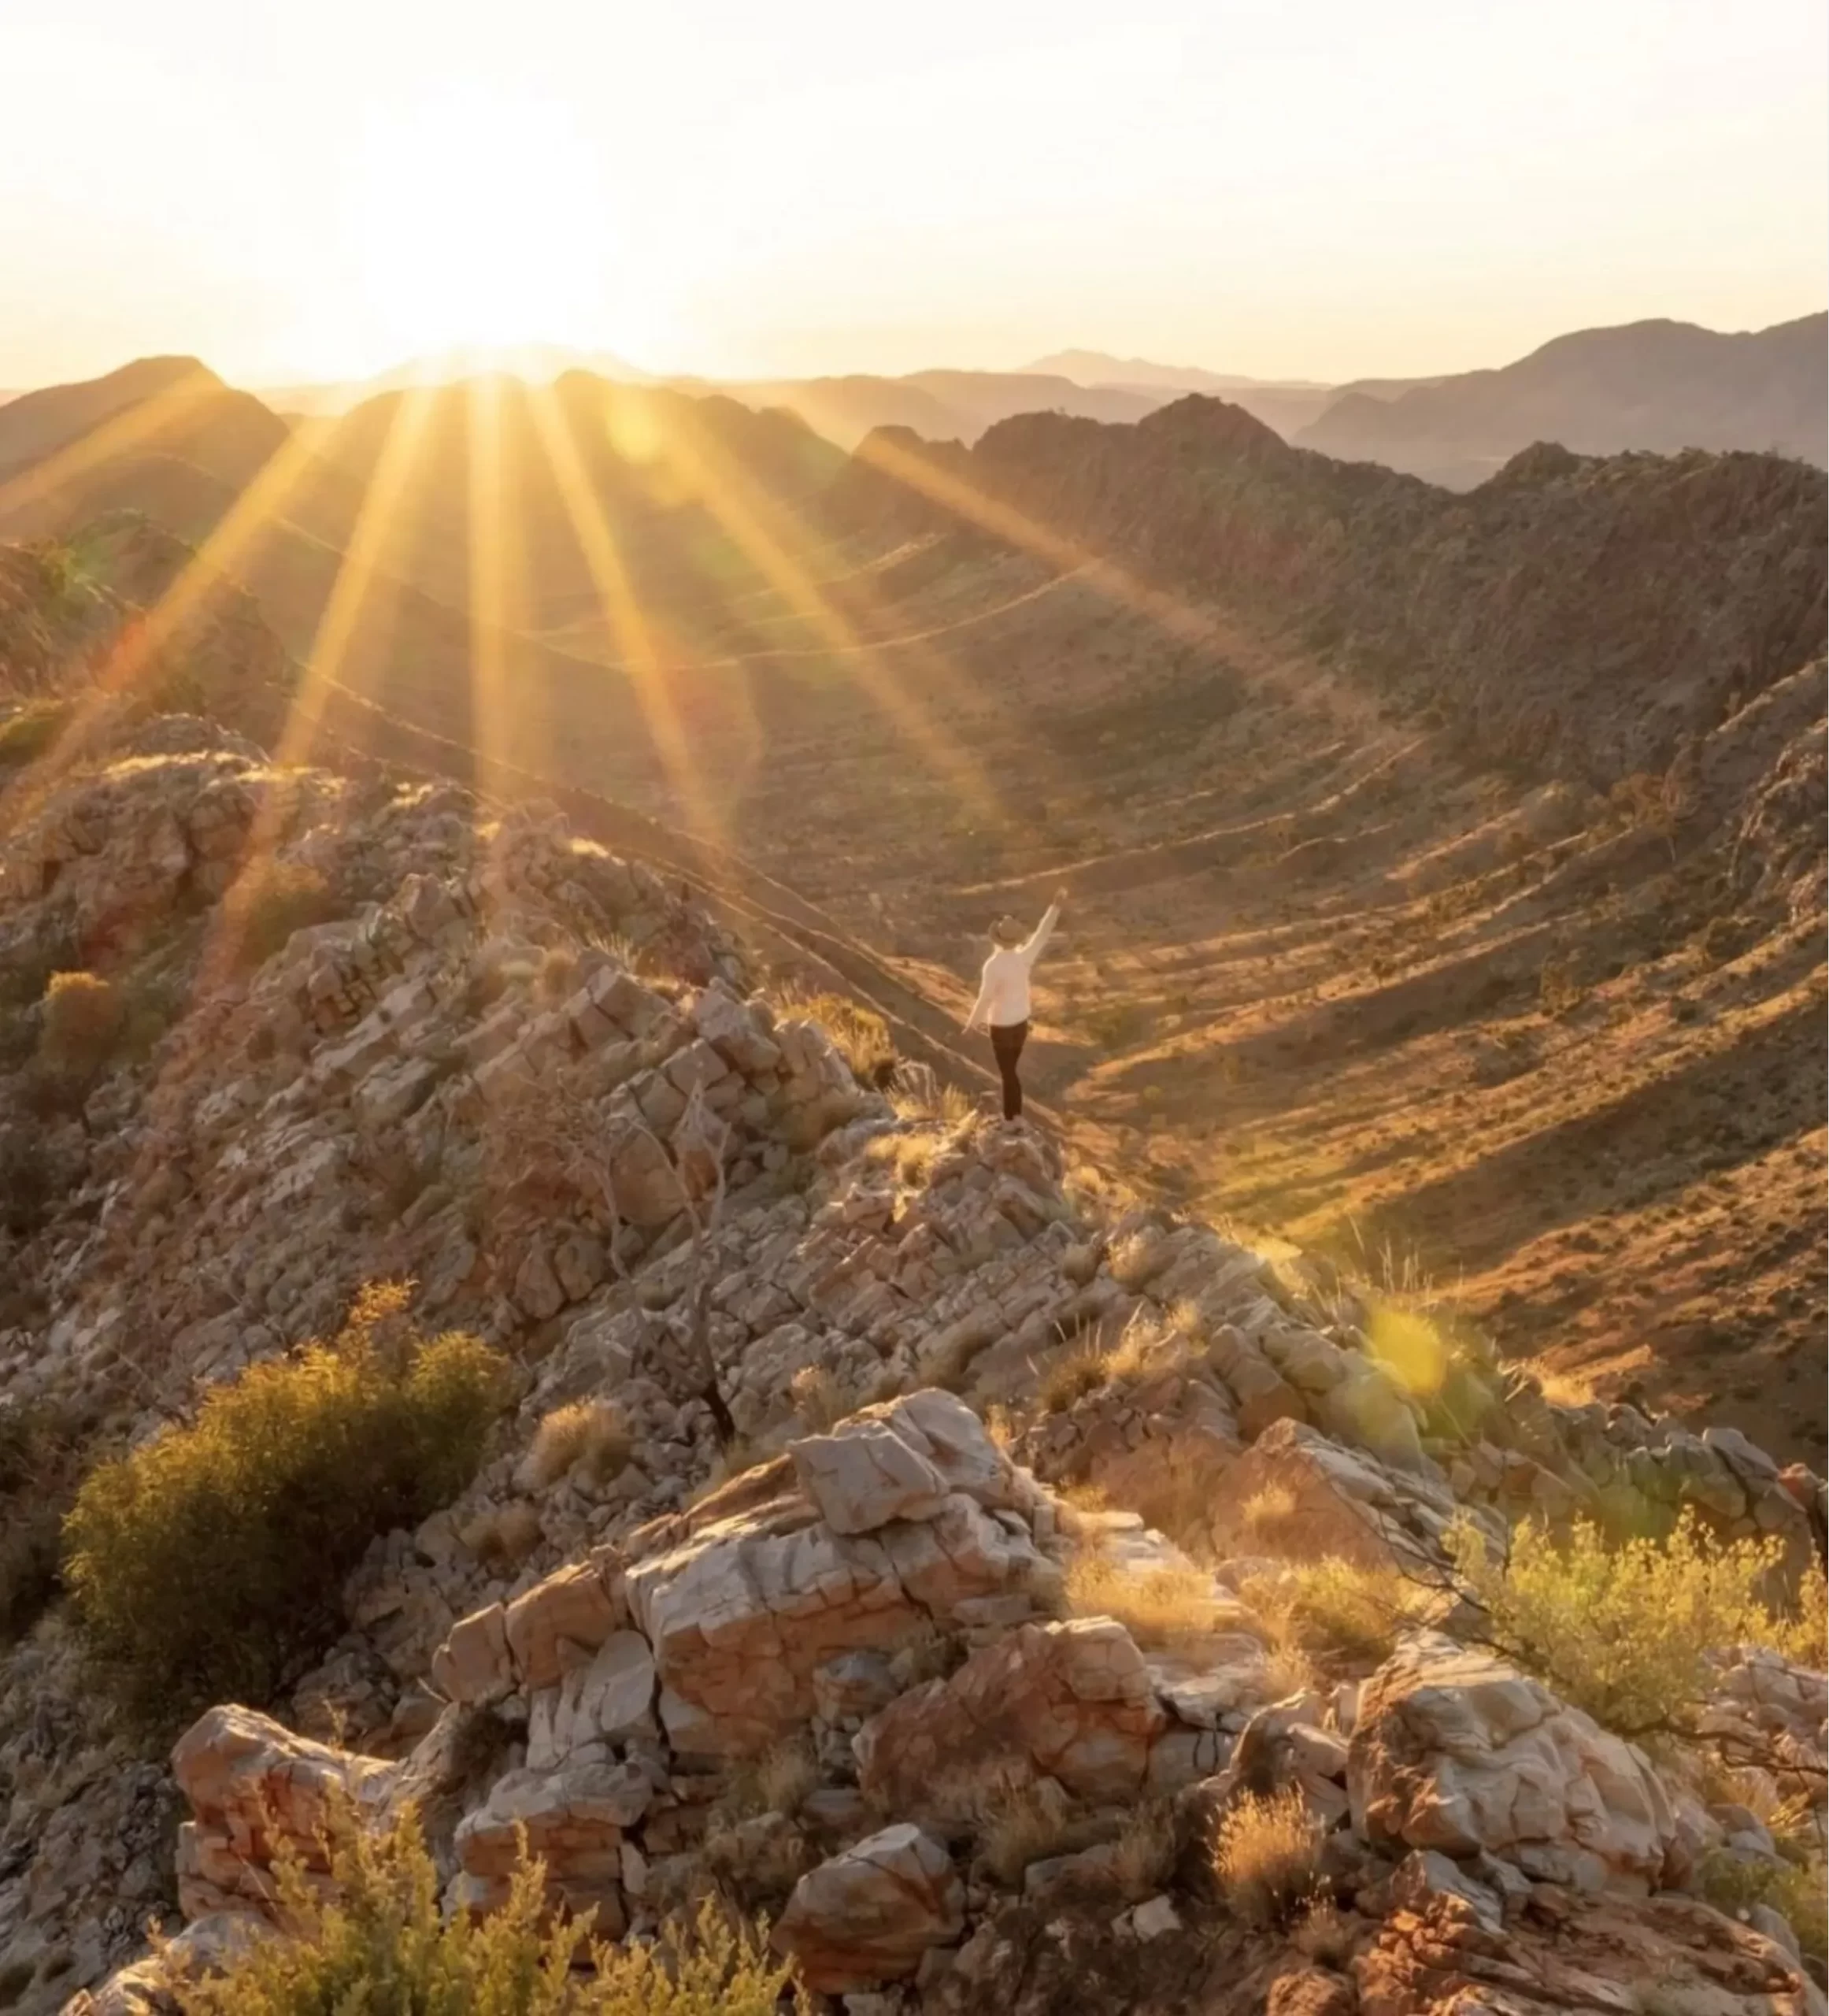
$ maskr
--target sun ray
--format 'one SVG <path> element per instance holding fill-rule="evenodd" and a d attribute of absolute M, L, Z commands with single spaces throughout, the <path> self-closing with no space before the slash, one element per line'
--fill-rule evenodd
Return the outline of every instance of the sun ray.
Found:
<path fill-rule="evenodd" d="M 419 450 L 431 405 L 432 389 L 421 384 L 409 392 L 391 418 L 383 443 L 289 706 L 287 722 L 272 757 L 266 791 L 254 824 L 237 887 L 246 884 L 269 858 L 290 811 L 290 794 L 281 787 L 286 773 L 309 757 L 320 734 L 324 717 L 379 563 L 395 525 L 398 503 Z M 232 889 L 218 911 L 217 922 L 199 967 L 198 993 L 223 977 L 240 942 L 244 917 Z"/>
<path fill-rule="evenodd" d="M 728 844 L 724 823 L 711 799 L 661 665 L 657 651 L 603 506 L 591 486 L 576 442 L 554 388 L 550 383 L 535 387 L 531 402 L 535 426 L 630 680 L 663 767 L 691 823 L 719 846 Z"/>
<path fill-rule="evenodd" d="M 483 795 L 514 795 L 509 774 L 519 753 L 509 702 L 513 624 L 522 614 L 520 569 L 516 563 L 518 486 L 502 410 L 502 380 L 491 373 L 468 380 L 465 387 L 471 679 L 471 743 L 474 754 L 476 788 Z M 528 734 L 524 724 L 520 739 L 531 747 L 539 743 L 538 728 Z M 516 695 L 516 703 L 524 708 L 531 695 L 524 691 Z"/>
<path fill-rule="evenodd" d="M 162 651 L 177 643 L 194 620 L 202 617 L 212 596 L 220 593 L 259 535 L 282 516 L 284 501 L 317 459 L 311 448 L 296 432 L 290 433 L 166 586 L 161 595 L 118 639 L 98 678 L 73 707 L 69 721 L 31 767 L 38 781 L 57 774 L 71 753 L 82 747 L 89 728 L 110 699 L 139 684 Z"/>
<path fill-rule="evenodd" d="M 304 761 L 316 739 L 329 694 L 340 682 L 340 673 L 387 546 L 397 529 L 399 506 L 431 417 L 435 388 L 420 384 L 407 391 L 390 422 L 388 433 L 372 472 L 306 659 L 276 759 L 284 765 Z"/>
<path fill-rule="evenodd" d="M 95 427 L 0 484 L 0 519 L 13 513 L 113 457 L 153 443 L 209 398 L 224 391 L 219 381 L 199 366 L 197 371 L 116 412 Z"/>
<path fill-rule="evenodd" d="M 996 795 L 973 760 L 902 685 L 868 640 L 860 639 L 817 589 L 767 524 L 772 509 L 753 479 L 710 441 L 696 420 L 682 419 L 670 435 L 668 446 L 699 495 L 746 558 L 804 617 L 824 642 L 852 661 L 867 694 L 968 806 L 982 816 L 1000 817 Z"/>
<path fill-rule="evenodd" d="M 866 436 L 853 452 L 858 458 L 1003 541 L 1068 573 L 1077 573 L 1092 587 L 1135 613 L 1142 614 L 1180 643 L 1209 643 L 1218 632 L 1212 619 L 1171 594 L 1146 584 L 1107 557 L 1038 523 L 1028 516 L 902 447 L 879 432 Z"/>

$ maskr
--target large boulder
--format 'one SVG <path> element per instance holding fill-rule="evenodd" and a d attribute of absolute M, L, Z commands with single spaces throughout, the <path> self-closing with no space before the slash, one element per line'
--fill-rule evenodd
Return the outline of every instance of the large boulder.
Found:
<path fill-rule="evenodd" d="M 972 1410 L 954 1395 L 932 1388 L 851 1416 L 829 1434 L 805 1438 L 788 1446 L 801 1484 L 834 1532 L 849 1535 L 874 1531 L 895 1519 L 931 1520 L 953 1492 L 962 1492 L 985 1506 L 1009 1506 L 1015 1501 L 1013 1472 Z"/>
<path fill-rule="evenodd" d="M 1283 1418 L 1266 1429 L 1245 1454 L 1214 1479 L 1209 1514 L 1211 1543 L 1220 1555 L 1280 1556 L 1305 1562 L 1331 1556 L 1368 1570 L 1440 1562 L 1439 1539 L 1459 1510 L 1444 1483 L 1406 1469 L 1397 1475 L 1366 1450 L 1346 1447 L 1302 1422 Z"/>
<path fill-rule="evenodd" d="M 792 1467 L 806 1484 L 715 1518 L 664 1531 L 626 1569 L 626 1595 L 635 1622 L 652 1646 L 660 1681 L 659 1714 L 674 1748 L 694 1755 L 740 1755 L 760 1748 L 814 1712 L 813 1676 L 830 1661 L 850 1651 L 891 1651 L 940 1625 L 967 1622 L 984 1598 L 1007 1598 L 1016 1623 L 1034 1612 L 1030 1594 L 1045 1579 L 1046 1565 L 1011 1502 L 1019 1495 L 1018 1478 L 971 1410 L 949 1394 L 924 1391 L 853 1418 L 833 1432 L 791 1444 Z"/>
<path fill-rule="evenodd" d="M 794 1500 L 774 1519 L 719 1523 L 629 1567 L 627 1587 L 636 1621 L 653 1648 L 661 1680 L 660 1714 L 675 1747 L 695 1755 L 740 1755 L 761 1747 L 813 1711 L 813 1676 L 829 1660 L 849 1651 L 893 1649 L 949 1621 L 972 1599 L 1027 1590 L 1043 1563 L 1031 1540 L 1011 1530 L 967 1496 L 953 1493 L 929 1521 L 894 1521 L 869 1535 L 837 1535 Z"/>
<path fill-rule="evenodd" d="M 948 1681 L 929 1682 L 901 1697 L 865 1725 L 855 1741 L 863 1790 L 886 1810 L 926 1814 L 952 1821 L 971 1818 L 974 1789 L 996 1777 L 1006 1784 L 1050 1776 L 1071 1792 L 1103 1800 L 1137 1795 L 1148 1778 L 1151 1747 L 1168 1723 L 1142 1655 L 1124 1626 L 1107 1618 L 1023 1626 L 974 1655 Z"/>
<path fill-rule="evenodd" d="M 806 1985 L 816 1992 L 835 1994 L 871 1988 L 913 1974 L 927 1950 L 958 1937 L 964 1924 L 964 1891 L 945 1846 L 912 1825 L 898 1823 L 861 1840 L 799 1880 L 773 1936 L 777 1947 L 798 1960 Z"/>
<path fill-rule="evenodd" d="M 1671 1800 L 1642 1754 L 1505 1662 L 1428 1632 L 1412 1639 L 1366 1683 L 1348 1750 L 1347 1787 L 1354 1827 L 1373 1843 L 1470 1855 L 1483 1850 L 1535 1877 L 1591 1892 L 1609 1889 L 1642 1894 L 1656 1884 L 1679 1832 Z"/>

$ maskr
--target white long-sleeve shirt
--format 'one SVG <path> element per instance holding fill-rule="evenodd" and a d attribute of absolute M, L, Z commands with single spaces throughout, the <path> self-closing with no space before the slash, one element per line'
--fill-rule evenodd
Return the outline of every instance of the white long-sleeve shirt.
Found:
<path fill-rule="evenodd" d="M 996 948 L 983 962 L 980 990 L 965 1027 L 1009 1027 L 1029 1020 L 1031 1011 L 1030 976 L 1034 965 L 1051 936 L 1059 915 L 1059 905 L 1051 905 L 1030 938 L 1020 947 Z"/>

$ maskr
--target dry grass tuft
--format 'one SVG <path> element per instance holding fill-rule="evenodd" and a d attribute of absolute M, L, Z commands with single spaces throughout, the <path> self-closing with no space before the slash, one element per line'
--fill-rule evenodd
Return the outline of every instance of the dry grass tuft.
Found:
<path fill-rule="evenodd" d="M 1172 1354 L 1178 1340 L 1176 1333 L 1139 1310 L 1127 1323 L 1116 1346 L 1106 1354 L 1105 1366 L 1108 1383 L 1126 1384 L 1139 1381 L 1159 1369 L 1165 1358 Z"/>
<path fill-rule="evenodd" d="M 1108 1354 L 1095 1343 L 1083 1343 L 1056 1357 L 1042 1374 L 1037 1387 L 1037 1398 L 1044 1412 L 1067 1412 L 1081 1400 L 1105 1387 L 1109 1376 Z"/>
<path fill-rule="evenodd" d="M 1237 1915 L 1250 1924 L 1265 1927 L 1287 1925 L 1316 1892 L 1322 1829 L 1301 1790 L 1291 1786 L 1268 1796 L 1247 1794 L 1235 1803 L 1221 1820 L 1213 1844 L 1213 1863 L 1215 1877 Z"/>
<path fill-rule="evenodd" d="M 859 1403 L 853 1392 L 825 1366 L 807 1366 L 795 1372 L 790 1382 L 790 1395 L 795 1415 L 809 1434 L 824 1434 L 857 1409 Z"/>
<path fill-rule="evenodd" d="M 830 993 L 809 994 L 790 991 L 776 1003 L 781 1017 L 806 1020 L 823 1028 L 861 1086 L 874 1087 L 886 1084 L 896 1068 L 896 1051 L 886 1022 L 880 1015 L 844 997 Z"/>
<path fill-rule="evenodd" d="M 1299 1646 L 1288 1643 L 1273 1643 L 1268 1647 L 1263 1668 L 1268 1699 L 1279 1702 L 1318 1690 L 1323 1682 L 1313 1662 Z"/>
<path fill-rule="evenodd" d="M 1599 1397 L 1591 1377 L 1578 1372 L 1549 1370 L 1532 1368 L 1532 1373 L 1546 1402 L 1553 1406 L 1573 1409 L 1583 1408 L 1596 1402 Z"/>
<path fill-rule="evenodd" d="M 1090 1837 L 1085 1816 L 1076 1814 L 1060 1786 L 1050 1778 L 1012 1786 L 1001 1773 L 990 1772 L 979 1780 L 953 1788 L 950 1796 L 955 1810 L 968 1810 L 976 1824 L 979 1857 L 998 1881 L 1006 1888 L 1020 1888 L 1026 1870 L 1032 1863 L 1072 1853 L 1087 1845 Z"/>
<path fill-rule="evenodd" d="M 1283 1645 L 1327 1669 L 1341 1666 L 1357 1670 L 1373 1668 L 1390 1656 L 1403 1630 L 1420 1620 L 1430 1597 L 1392 1569 L 1365 1569 L 1333 1556 L 1292 1566 L 1275 1578 L 1255 1581 L 1248 1592 L 1254 1606 Z"/>
<path fill-rule="evenodd" d="M 972 1122 L 976 1111 L 970 1095 L 956 1085 L 941 1085 L 934 1073 L 927 1067 L 914 1068 L 904 1064 L 898 1070 L 898 1083 L 888 1094 L 892 1110 L 905 1122 L 924 1123 L 950 1134 Z"/>
<path fill-rule="evenodd" d="M 493 1568 L 512 1569 L 518 1566 L 531 1555 L 543 1537 L 542 1525 L 533 1507 L 518 1499 L 500 1506 L 486 1509 L 461 1530 L 460 1539 L 479 1561 Z"/>
<path fill-rule="evenodd" d="M 1132 1812 L 1113 1846 L 1113 1878 L 1120 1893 L 1128 1900 L 1138 1901 L 1161 1892 L 1169 1882 L 1177 1856 L 1178 1842 L 1173 1803 L 1161 1799 L 1144 1802 Z"/>
<path fill-rule="evenodd" d="M 793 1819 L 821 1781 L 821 1771 L 809 1746 L 804 1740 L 790 1737 L 772 1746 L 757 1762 L 754 1771 L 754 1788 L 759 1809 Z"/>
<path fill-rule="evenodd" d="M 46 987 L 41 1008 L 40 1058 L 49 1067 L 86 1080 L 94 1077 L 115 1050 L 125 1017 L 125 1005 L 120 991 L 110 982 L 85 970 L 54 973 Z"/>
<path fill-rule="evenodd" d="M 1253 1492 L 1242 1507 L 1242 1518 L 1248 1531 L 1254 1535 L 1274 1530 L 1296 1514 L 1296 1499 L 1286 1484 L 1270 1484 Z"/>
<path fill-rule="evenodd" d="M 1150 1443 L 1107 1467 L 1105 1482 L 1112 1501 L 1139 1513 L 1146 1523 L 1198 1558 L 1205 1558 L 1210 1549 L 1210 1521 L 1213 1494 L 1213 1458 L 1203 1457 L 1199 1444 L 1179 1440 L 1166 1445 Z"/>
<path fill-rule="evenodd" d="M 1081 1616 L 1109 1616 L 1124 1625 L 1140 1647 L 1163 1649 L 1198 1643 L 1223 1628 L 1224 1609 L 1211 1575 L 1197 1568 L 1159 1567 L 1140 1571 L 1130 1569 L 1109 1555 L 1097 1550 L 1083 1550 L 1066 1573 L 1066 1598 L 1071 1613 Z"/>
<path fill-rule="evenodd" d="M 602 1399 L 576 1402 L 550 1412 L 541 1421 L 529 1453 L 528 1473 L 538 1488 L 549 1488 L 582 1461 L 594 1482 L 605 1484 L 619 1474 L 631 1458 L 633 1443 L 625 1414 L 615 1403 Z"/>
<path fill-rule="evenodd" d="M 1136 1293 L 1144 1287 L 1164 1262 L 1165 1257 L 1160 1253 L 1163 1243 L 1161 1234 L 1139 1230 L 1114 1244 L 1109 1251 L 1107 1264 L 1113 1277 L 1129 1292 Z"/>
<path fill-rule="evenodd" d="M 1344 1968 L 1352 1958 L 1357 1941 L 1357 1929 L 1353 1921 L 1342 1913 L 1331 1899 L 1324 1899 L 1313 1903 L 1290 1933 L 1290 1944 L 1305 1957 L 1320 1965 L 1338 1969 Z"/>

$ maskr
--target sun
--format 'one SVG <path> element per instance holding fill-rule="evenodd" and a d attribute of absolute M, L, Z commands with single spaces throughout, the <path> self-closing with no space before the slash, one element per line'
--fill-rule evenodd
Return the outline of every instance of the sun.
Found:
<path fill-rule="evenodd" d="M 561 109 L 473 88 L 395 109 L 369 131 L 356 185 L 362 257 L 365 320 L 389 359 L 528 346 L 603 344 L 613 336 L 618 276 L 598 157 Z"/>

